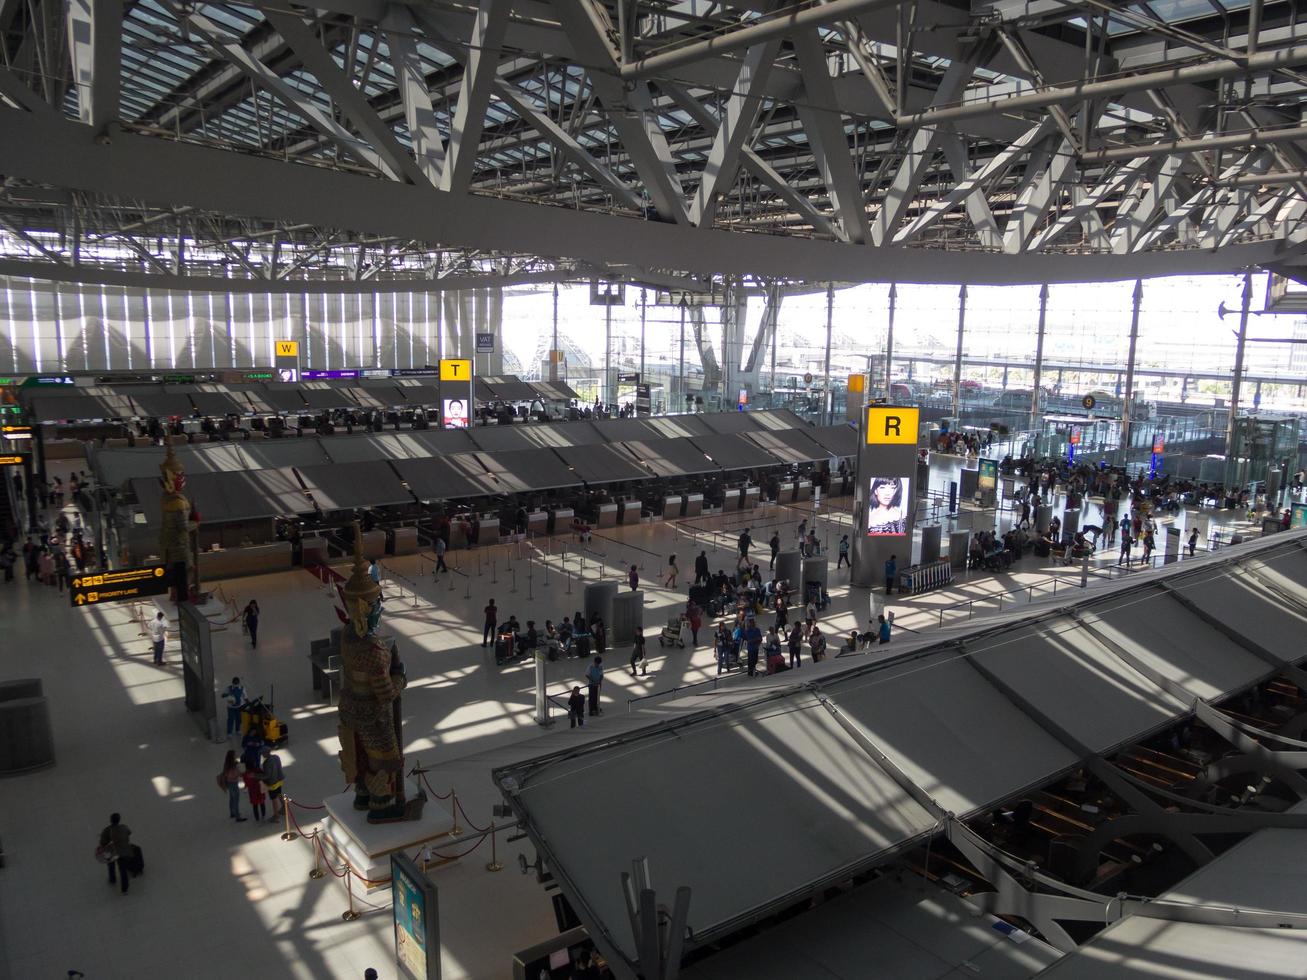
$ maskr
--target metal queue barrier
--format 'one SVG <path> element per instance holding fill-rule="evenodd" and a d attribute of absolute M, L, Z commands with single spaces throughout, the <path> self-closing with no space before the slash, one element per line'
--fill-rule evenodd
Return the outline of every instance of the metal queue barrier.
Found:
<path fill-rule="evenodd" d="M 945 558 L 904 569 L 899 574 L 899 591 L 911 594 L 917 594 L 950 584 L 953 580 L 952 568 L 949 559 Z"/>

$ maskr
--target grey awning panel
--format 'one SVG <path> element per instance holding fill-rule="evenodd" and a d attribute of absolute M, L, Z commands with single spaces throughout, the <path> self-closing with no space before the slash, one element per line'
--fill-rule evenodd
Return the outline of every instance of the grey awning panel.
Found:
<path fill-rule="evenodd" d="M 718 433 L 740 433 L 754 430 L 759 427 L 752 412 L 717 412 L 691 417 L 701 420 L 712 431 Z"/>
<path fill-rule="evenodd" d="M 1033 626 L 1009 631 L 967 642 L 966 649 L 973 658 L 1093 752 L 1103 752 L 1183 715 L 1189 708 L 1129 666 L 1070 619 L 1061 617 Z"/>
<path fill-rule="evenodd" d="M 800 430 L 829 451 L 830 455 L 841 457 L 854 457 L 857 453 L 857 430 L 848 424 L 829 426 L 805 427 Z"/>
<path fill-rule="evenodd" d="M 689 438 L 644 441 L 625 441 L 619 444 L 632 460 L 650 469 L 656 476 L 667 477 L 714 472 L 719 472 L 721 468 L 707 457 Z"/>
<path fill-rule="evenodd" d="M 221 392 L 212 392 L 196 391 L 189 396 L 191 400 L 200 413 L 212 417 L 225 416 L 231 414 L 241 415 L 249 412 L 248 403 L 236 401 L 232 396 Z"/>
<path fill-rule="evenodd" d="M 707 436 L 697 436 L 690 441 L 726 470 L 735 470 L 759 468 L 777 465 L 777 459 L 741 434 L 718 434 Z"/>
<path fill-rule="evenodd" d="M 316 383 L 309 383 L 299 387 L 300 395 L 311 409 L 320 410 L 341 409 L 357 408 L 357 403 L 348 398 L 345 392 L 337 388 Z"/>
<path fill-rule="evenodd" d="M 605 445 L 578 447 L 562 447 L 556 450 L 561 459 L 587 484 L 596 485 L 615 482 L 648 480 L 649 473 L 616 448 Z"/>
<path fill-rule="evenodd" d="M 743 434 L 746 438 L 773 456 L 779 461 L 785 463 L 813 462 L 826 460 L 830 453 L 801 430 L 781 429 L 772 430 L 762 429 Z"/>
<path fill-rule="evenodd" d="M 131 395 L 131 399 L 137 409 L 137 414 L 143 417 L 165 418 L 174 417 L 190 417 L 195 409 L 187 396 L 182 394 L 170 394 L 162 392 L 136 392 Z"/>
<path fill-rule="evenodd" d="M 935 827 L 935 818 L 906 794 L 810 693 L 803 692 L 684 726 L 646 743 L 636 755 L 584 750 L 524 774 L 516 799 L 584 899 L 591 914 L 607 926 L 620 949 L 634 958 L 636 953 L 616 868 L 629 867 L 631 842 L 636 840 L 659 880 L 693 889 L 688 926 L 700 935 L 764 903 L 803 891 L 818 879 L 858 865 Z M 747 833 L 703 833 L 701 823 L 668 819 L 663 806 L 631 805 L 635 801 L 692 801 L 694 814 L 764 814 L 765 836 L 785 843 L 759 855 L 757 835 Z M 586 799 L 586 820 L 576 820 L 576 799 Z M 620 832 L 596 832 L 595 828 L 620 828 Z"/>
<path fill-rule="evenodd" d="M 526 492 L 580 486 L 580 479 L 551 448 L 536 448 L 510 452 L 499 452 L 492 454 L 479 454 L 492 477 L 504 486 L 499 492 Z"/>
<path fill-rule="evenodd" d="M 297 386 L 277 386 L 267 385 L 261 393 L 263 400 L 276 412 L 283 412 L 299 414 L 307 412 L 308 408 L 300 394 Z"/>
<path fill-rule="evenodd" d="M 480 484 L 467 476 L 465 468 L 470 453 L 459 457 L 399 459 L 392 464 L 415 496 L 422 500 L 445 500 L 481 496 L 484 492 Z M 477 467 L 474 459 L 469 461 Z"/>
<path fill-rule="evenodd" d="M 412 502 L 412 498 L 388 463 L 384 461 L 359 462 L 296 467 L 297 472 L 322 511 L 348 510 Z"/>

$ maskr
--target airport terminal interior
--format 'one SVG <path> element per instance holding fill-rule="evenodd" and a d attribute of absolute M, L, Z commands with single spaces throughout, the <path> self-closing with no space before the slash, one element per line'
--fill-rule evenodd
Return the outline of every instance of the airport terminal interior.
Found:
<path fill-rule="evenodd" d="M 1302 976 L 1307 940 L 1307 38 L 1298 3 L 1261 0 L 0 0 L 0 979 L 248 976 L 304 980 L 791 980 L 795 978 L 1284 978 Z"/>

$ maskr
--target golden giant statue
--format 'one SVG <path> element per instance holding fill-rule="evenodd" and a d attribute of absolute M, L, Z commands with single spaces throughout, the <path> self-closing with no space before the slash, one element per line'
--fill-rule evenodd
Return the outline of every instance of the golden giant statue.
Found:
<path fill-rule="evenodd" d="M 339 591 L 346 610 L 341 640 L 341 690 L 338 729 L 342 769 L 355 791 L 354 809 L 367 811 L 370 824 L 419 819 L 427 796 L 420 791 L 417 797 L 406 801 L 400 695 L 407 683 L 394 638 L 377 634 L 381 612 L 381 586 L 369 576 L 368 564 L 362 556 L 362 535 L 358 524 L 354 523 L 355 553 L 352 574 Z"/>
<path fill-rule="evenodd" d="M 198 526 L 191 503 L 185 495 L 186 476 L 182 465 L 169 442 L 163 462 L 160 464 L 162 495 L 161 501 L 160 554 L 163 563 L 170 573 L 180 565 L 184 565 L 186 572 L 185 583 L 173 580 L 178 601 L 188 598 L 195 580 L 192 536 Z"/>

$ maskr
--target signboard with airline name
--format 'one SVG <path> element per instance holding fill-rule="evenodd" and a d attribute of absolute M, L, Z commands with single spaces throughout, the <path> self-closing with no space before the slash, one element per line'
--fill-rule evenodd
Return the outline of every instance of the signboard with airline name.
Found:
<path fill-rule="evenodd" d="M 159 563 L 145 566 L 90 573 L 80 573 L 73 576 L 69 593 L 71 603 L 75 608 L 116 601 L 130 600 L 168 593 L 168 579 L 165 566 Z"/>

